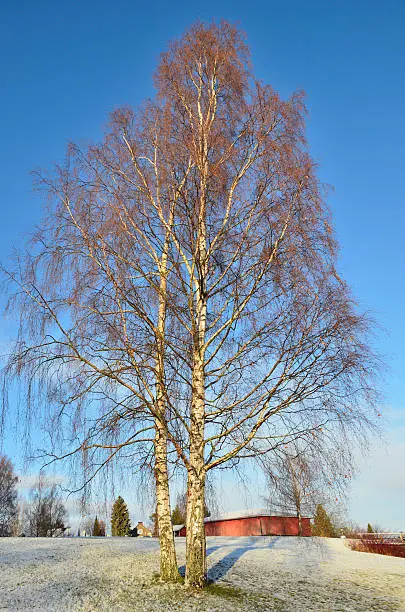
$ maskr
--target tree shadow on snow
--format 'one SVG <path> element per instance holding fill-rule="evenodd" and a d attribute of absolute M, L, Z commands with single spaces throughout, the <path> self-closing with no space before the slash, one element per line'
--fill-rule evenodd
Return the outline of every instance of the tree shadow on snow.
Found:
<path fill-rule="evenodd" d="M 207 577 L 209 583 L 217 581 L 224 577 L 227 573 L 245 553 L 251 550 L 272 548 L 281 536 L 277 536 L 268 541 L 262 543 L 265 545 L 257 546 L 257 540 L 251 542 L 244 546 L 237 546 L 233 543 L 208 547 L 206 553 L 207 557 L 218 550 L 225 549 L 230 547 L 234 548 L 230 552 L 220 559 L 208 570 Z M 179 568 L 180 575 L 185 576 L 185 567 L 184 565 Z"/>
<path fill-rule="evenodd" d="M 252 550 L 273 548 L 281 536 L 277 536 L 266 542 L 265 545 L 259 546 L 253 544 L 235 548 L 226 555 L 217 561 L 208 571 L 208 582 L 214 582 L 223 578 L 226 574 L 246 552 Z M 217 549 L 224 548 L 224 546 L 218 546 L 209 549 L 210 553 Z M 207 549 L 207 555 L 209 554 Z"/>

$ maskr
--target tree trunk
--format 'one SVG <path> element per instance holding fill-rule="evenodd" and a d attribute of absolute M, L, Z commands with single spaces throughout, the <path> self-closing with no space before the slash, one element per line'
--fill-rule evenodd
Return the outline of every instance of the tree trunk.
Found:
<path fill-rule="evenodd" d="M 155 431 L 155 471 L 156 493 L 157 504 L 156 509 L 159 534 L 160 552 L 160 576 L 163 581 L 170 582 L 176 582 L 180 580 L 180 575 L 178 570 L 171 516 L 171 511 L 169 491 L 169 485 L 167 461 L 167 436 L 163 425 L 156 418 Z"/>
<path fill-rule="evenodd" d="M 298 519 L 298 535 L 301 536 L 302 536 L 302 515 L 300 510 L 299 510 L 297 515 Z"/>
<path fill-rule="evenodd" d="M 161 579 L 168 582 L 175 582 L 180 580 L 180 575 L 178 570 L 171 514 L 167 457 L 167 443 L 168 439 L 166 427 L 165 372 L 164 366 L 165 358 L 165 331 L 167 288 L 167 259 L 169 244 L 169 232 L 167 232 L 160 264 L 159 308 L 157 330 L 156 381 L 157 396 L 156 401 L 155 432 L 155 473 L 157 508 L 156 509 L 159 533 L 160 551 L 160 571 Z M 173 221 L 173 210 L 170 217 L 169 226 Z"/>
<path fill-rule="evenodd" d="M 198 475 L 194 470 L 190 470 L 188 476 L 187 514 L 186 523 L 186 534 L 187 538 L 186 545 L 186 585 L 190 587 L 201 588 L 206 584 L 206 543 L 204 519 L 204 505 L 205 473 Z"/>
<path fill-rule="evenodd" d="M 206 544 L 204 520 L 205 500 L 205 476 L 206 478 L 204 455 L 205 400 L 203 351 L 198 351 L 194 358 L 192 410 L 190 425 L 190 456 L 188 474 L 186 531 L 186 585 L 196 588 L 202 588 L 206 581 Z"/>
<path fill-rule="evenodd" d="M 195 292 L 193 303 L 193 349 L 192 394 L 190 418 L 190 430 L 186 530 L 186 586 L 202 589 L 206 582 L 206 543 L 204 519 L 205 501 L 205 438 L 204 434 L 205 424 L 205 345 L 207 302 L 206 286 L 208 269 L 207 260 L 206 194 L 207 190 L 208 162 L 208 137 L 207 126 L 210 121 L 204 122 L 199 99 L 198 103 L 199 131 L 199 162 L 201 174 L 197 231 L 192 285 Z M 199 95 L 201 95 L 202 81 L 200 81 Z"/>

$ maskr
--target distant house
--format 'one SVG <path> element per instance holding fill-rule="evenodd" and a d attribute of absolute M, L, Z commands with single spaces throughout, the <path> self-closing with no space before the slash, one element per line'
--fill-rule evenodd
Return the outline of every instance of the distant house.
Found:
<path fill-rule="evenodd" d="M 185 527 L 183 524 L 178 524 L 180 525 L 173 525 L 173 531 L 175 536 L 179 536 L 182 528 Z"/>
<path fill-rule="evenodd" d="M 146 527 L 144 526 L 143 522 L 139 521 L 136 527 L 136 529 L 138 537 L 152 537 L 152 531 Z"/>
<path fill-rule="evenodd" d="M 299 519 L 295 516 L 286 516 L 276 515 L 265 510 L 261 509 L 244 512 L 234 512 L 215 517 L 211 517 L 204 519 L 206 536 L 267 536 L 276 535 L 295 536 L 299 535 Z M 310 518 L 304 516 L 301 520 L 302 532 L 302 536 L 311 536 L 311 531 Z M 173 527 L 176 536 L 186 536 L 186 528 L 185 525 Z"/>

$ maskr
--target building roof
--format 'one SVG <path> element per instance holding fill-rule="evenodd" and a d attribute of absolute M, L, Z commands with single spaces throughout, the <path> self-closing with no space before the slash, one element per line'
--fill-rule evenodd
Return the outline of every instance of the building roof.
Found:
<path fill-rule="evenodd" d="M 245 518 L 270 517 L 297 518 L 295 512 L 287 513 L 283 513 L 275 511 L 271 511 L 265 508 L 258 508 L 244 511 L 235 511 L 226 513 L 218 514 L 205 518 L 203 522 L 207 523 L 221 521 L 242 519 Z M 173 525 L 173 531 L 175 532 L 180 531 L 184 524 L 177 525 Z M 306 519 L 312 517 L 301 517 Z"/>
<path fill-rule="evenodd" d="M 250 518 L 266 516 L 267 517 L 292 517 L 296 518 L 296 515 L 293 513 L 290 514 L 271 511 L 265 508 L 260 508 L 243 511 L 237 511 L 220 514 L 211 516 L 204 519 L 204 522 L 213 522 L 218 521 L 233 520 L 245 518 Z M 308 518 L 307 516 L 302 518 Z"/>

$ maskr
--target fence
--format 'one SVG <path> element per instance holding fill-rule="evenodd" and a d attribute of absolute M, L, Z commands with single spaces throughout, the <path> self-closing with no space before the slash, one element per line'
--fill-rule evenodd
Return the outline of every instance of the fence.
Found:
<path fill-rule="evenodd" d="M 405 545 L 405 532 L 373 532 L 371 533 L 367 532 L 364 533 L 358 533 L 358 538 L 365 542 L 367 541 L 374 542 L 376 541 L 381 542 L 385 542 L 390 544 L 394 544 Z"/>
<path fill-rule="evenodd" d="M 391 533 L 370 533 L 365 533 L 356 534 L 357 537 L 349 539 L 349 545 L 351 549 L 356 551 L 374 553 L 399 557 L 405 558 L 405 533 L 401 532 Z"/>

